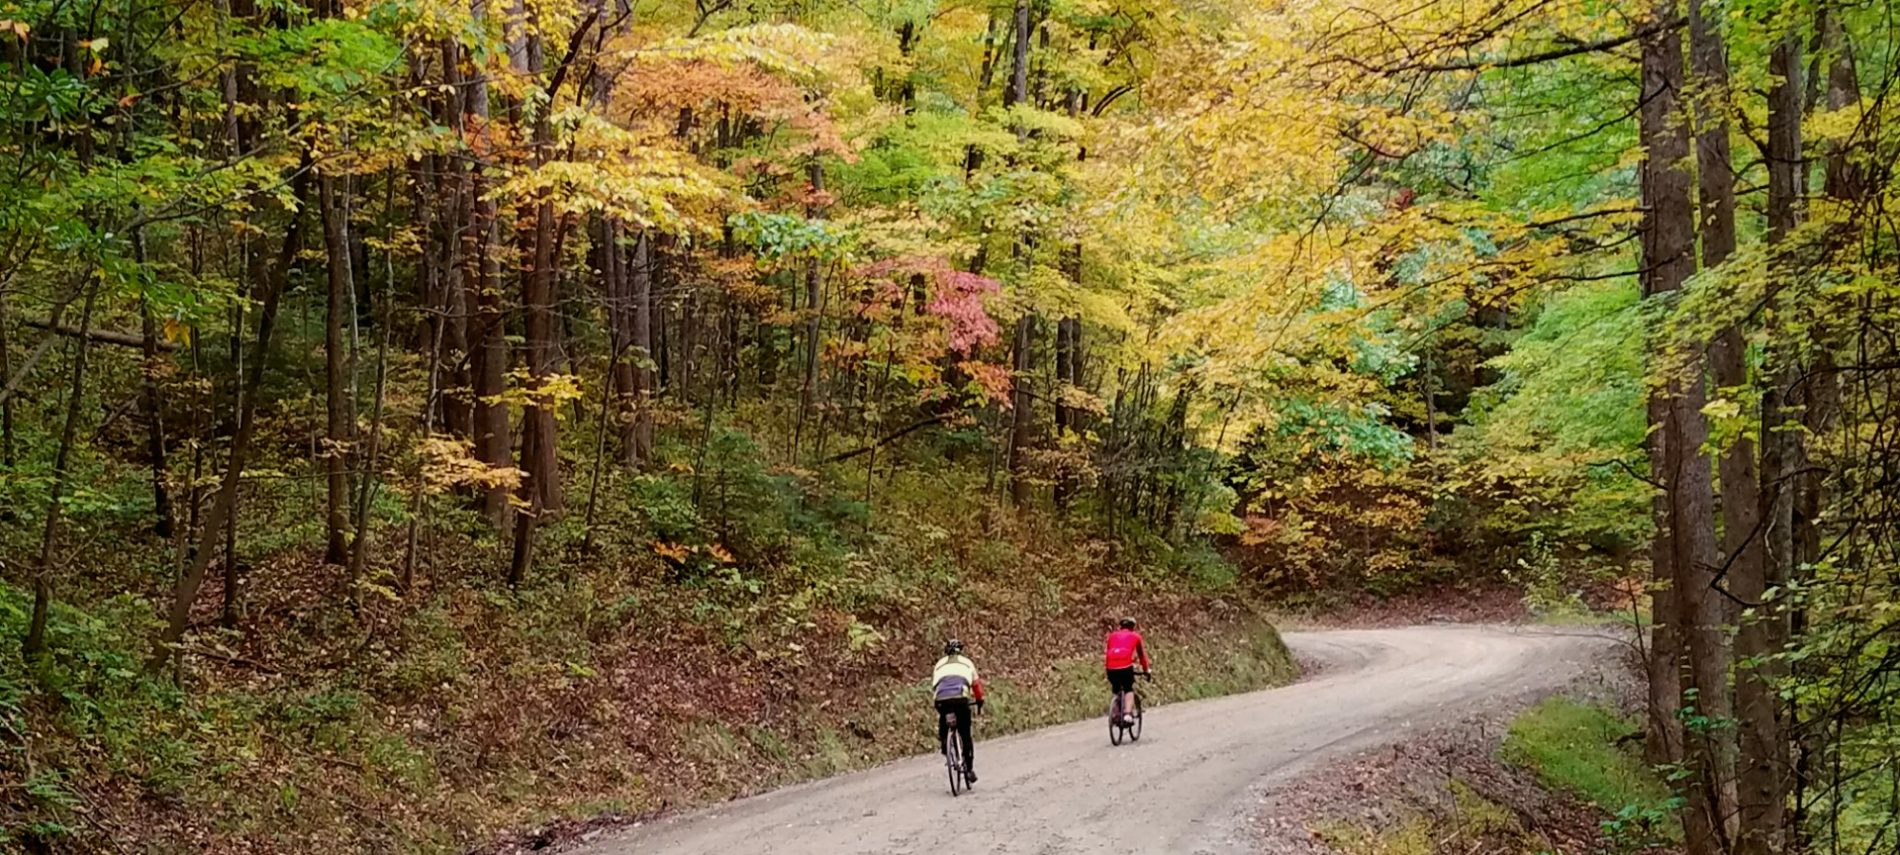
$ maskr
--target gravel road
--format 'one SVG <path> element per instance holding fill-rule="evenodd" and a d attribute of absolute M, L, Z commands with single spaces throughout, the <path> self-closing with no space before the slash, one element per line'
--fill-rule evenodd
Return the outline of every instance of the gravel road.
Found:
<path fill-rule="evenodd" d="M 1406 739 L 1407 733 L 1528 692 L 1559 687 L 1587 667 L 1617 654 L 1614 640 L 1582 632 L 1516 627 L 1431 626 L 1411 628 L 1290 633 L 1286 641 L 1305 660 L 1323 665 L 1315 676 L 1279 689 L 1150 709 L 1141 742 L 1111 748 L 1103 720 L 1091 720 L 987 741 L 978 733 L 976 789 L 957 799 L 950 796 L 939 756 L 916 757 L 614 832 L 578 850 L 585 855 L 705 854 L 712 855 L 782 855 L 1012 853 L 1043 855 L 1248 852 L 1253 848 L 1247 818 L 1265 793 L 1299 784 L 1303 770 L 1347 752 Z"/>

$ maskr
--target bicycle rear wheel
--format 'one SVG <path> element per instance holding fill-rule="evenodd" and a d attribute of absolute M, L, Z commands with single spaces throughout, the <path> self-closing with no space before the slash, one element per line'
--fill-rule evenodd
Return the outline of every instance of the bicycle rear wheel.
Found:
<path fill-rule="evenodd" d="M 1118 713 L 1121 705 L 1117 702 L 1122 697 L 1118 694 L 1108 707 L 1108 715 L 1109 733 L 1112 745 L 1120 746 L 1127 729 L 1121 722 Z"/>

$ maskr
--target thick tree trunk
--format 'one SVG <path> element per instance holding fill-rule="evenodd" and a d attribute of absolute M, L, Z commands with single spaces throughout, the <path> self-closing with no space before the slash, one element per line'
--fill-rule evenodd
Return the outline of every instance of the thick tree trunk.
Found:
<path fill-rule="evenodd" d="M 322 218 L 328 273 L 327 309 L 325 323 L 326 439 L 323 452 L 327 484 L 325 562 L 341 566 L 347 564 L 350 533 L 351 470 L 353 465 L 354 425 L 347 385 L 347 362 L 342 331 L 350 295 L 354 286 L 347 225 L 341 200 L 337 197 L 332 176 L 325 174 L 318 178 L 320 214 Z"/>
<path fill-rule="evenodd" d="M 532 266 L 525 278 L 523 292 L 526 337 L 525 348 L 532 390 L 524 411 L 524 437 L 521 454 L 521 466 L 533 491 L 533 498 L 547 514 L 559 513 L 564 504 L 557 461 L 558 439 L 555 412 L 556 403 L 542 393 L 555 371 L 558 328 L 554 308 L 557 272 L 554 268 L 555 220 L 551 202 L 539 202 L 535 207 L 532 247 Z"/>
<path fill-rule="evenodd" d="M 1737 794 L 1741 830 L 1736 847 L 1737 855 L 1777 855 L 1788 850 L 1788 802 L 1792 781 L 1791 758 L 1785 729 L 1790 717 L 1779 697 L 1777 683 L 1786 671 L 1775 658 L 1791 639 L 1786 601 L 1763 602 L 1768 590 L 1782 590 L 1793 572 L 1792 487 L 1803 458 L 1803 438 L 1795 427 L 1796 414 L 1788 408 L 1787 393 L 1799 379 L 1797 357 L 1789 348 L 1771 346 L 1765 368 L 1773 373 L 1761 400 L 1762 456 L 1756 515 L 1762 531 L 1761 574 L 1758 580 L 1736 575 L 1732 592 L 1744 602 L 1759 604 L 1740 623 L 1735 650 L 1737 662 L 1736 693 L 1740 752 Z M 1802 82 L 1799 36 L 1789 31 L 1777 41 L 1770 57 L 1770 73 L 1775 81 L 1769 95 L 1767 158 L 1769 175 L 1769 241 L 1777 251 L 1771 253 L 1770 280 L 1779 283 L 1793 273 L 1778 251 L 1798 224 L 1804 173 L 1801 148 Z"/>
<path fill-rule="evenodd" d="M 466 278 L 473 293 L 475 308 L 470 332 L 473 441 L 475 459 L 492 468 L 512 467 L 512 436 L 508 406 L 498 399 L 505 391 L 510 353 L 506 339 L 504 308 L 499 281 L 500 228 L 495 203 L 488 196 L 488 179 L 479 165 L 470 168 L 471 227 L 466 231 L 468 271 Z M 475 74 L 468 89 L 468 110 L 475 119 L 473 131 L 485 137 L 492 132 L 490 126 L 491 99 L 486 74 Z M 509 489 L 503 484 L 484 486 L 481 503 L 483 515 L 498 528 L 505 528 L 510 515 Z M 471 7 L 477 20 L 486 18 L 487 0 L 473 0 Z M 491 141 L 471 139 L 470 144 L 485 150 Z"/>
<path fill-rule="evenodd" d="M 1828 63 L 1825 75 L 1825 106 L 1830 112 L 1856 105 L 1860 99 L 1858 76 L 1852 45 L 1840 17 L 1838 0 L 1827 0 L 1820 4 L 1817 26 L 1824 56 Z M 1830 199 L 1850 203 L 1860 200 L 1865 193 L 1866 177 L 1863 169 L 1851 159 L 1842 145 L 1836 143 L 1829 146 L 1824 164 L 1824 190 Z"/>
<path fill-rule="evenodd" d="M 1706 696 L 1698 692 L 1694 703 L 1701 716 L 1727 713 L 1725 676 L 1727 662 L 1721 638 L 1721 610 L 1709 586 L 1709 569 L 1716 565 L 1710 466 L 1700 450 L 1708 435 L 1702 411 L 1705 400 L 1701 354 L 1692 353 L 1679 362 L 1666 363 L 1663 481 L 1666 487 L 1674 603 L 1690 668 L 1684 690 L 1714 687 Z M 1689 130 L 1680 113 L 1679 93 L 1683 91 L 1684 58 L 1680 31 L 1660 27 L 1643 39 L 1640 130 L 1645 151 L 1644 182 L 1646 213 L 1643 238 L 1644 262 L 1652 295 L 1679 290 L 1694 270 L 1695 217 L 1686 162 L 1690 154 Z M 1725 851 L 1713 763 L 1714 753 L 1703 731 L 1689 733 L 1686 740 L 1692 777 L 1686 781 L 1685 840 L 1689 855 L 1717 855 Z M 1650 20 L 1674 20 L 1678 10 L 1673 0 L 1658 0 Z"/>
<path fill-rule="evenodd" d="M 1704 0 L 1690 0 L 1692 90 L 1698 93 L 1695 106 L 1701 249 L 1705 268 L 1716 269 L 1726 262 L 1736 247 L 1735 184 L 1728 125 L 1729 77 L 1725 45 L 1719 21 L 1712 20 Z M 1763 591 L 1764 556 L 1760 528 L 1758 458 L 1754 440 L 1743 434 L 1721 453 L 1719 464 L 1722 529 L 1721 559 L 1706 587 Z M 1696 651 L 1698 702 L 1709 715 L 1725 721 L 1732 715 L 1727 630 L 1736 617 L 1729 601 L 1712 590 L 1703 595 L 1709 618 L 1719 616 L 1705 640 L 1722 642 L 1723 647 Z M 1736 786 L 1736 729 L 1724 727 L 1705 731 L 1714 815 L 1725 824 L 1724 835 L 1730 840 L 1740 839 Z M 1717 332 L 1708 353 L 1717 394 L 1750 401 L 1745 339 L 1739 326 L 1732 325 Z"/>
<path fill-rule="evenodd" d="M 1650 430 L 1648 446 L 1652 477 L 1658 484 L 1651 503 L 1655 532 L 1650 548 L 1651 570 L 1651 605 L 1648 660 L 1645 664 L 1648 687 L 1646 757 L 1653 765 L 1673 765 L 1683 762 L 1685 732 L 1678 713 L 1682 700 L 1682 668 L 1684 659 L 1674 587 L 1674 545 L 1669 533 L 1669 508 L 1666 487 L 1666 443 L 1668 404 L 1660 389 L 1652 394 L 1647 407 Z"/>
<path fill-rule="evenodd" d="M 1030 0 L 1015 0 L 1012 29 L 1012 74 L 1010 85 L 1005 94 L 1004 104 L 1005 108 L 1026 102 L 1028 91 L 1028 50 L 1030 34 Z"/>
<path fill-rule="evenodd" d="M 1012 405 L 1008 450 L 1008 467 L 1012 503 L 1019 508 L 1026 504 L 1030 496 L 1026 454 L 1032 423 L 1032 397 L 1027 386 L 1034 362 L 1032 351 L 1036 317 L 1033 312 L 1026 312 L 1016 323 L 1013 347 Z M 1031 26 L 1029 0 L 1016 0 L 1012 27 L 1012 68 L 1010 84 L 1005 97 L 1005 107 L 1026 103 L 1028 96 L 1029 43 Z M 1015 244 L 1018 261 L 1024 259 L 1034 235 L 1019 235 Z M 1018 138 L 1026 138 L 1026 132 L 1018 127 Z"/>

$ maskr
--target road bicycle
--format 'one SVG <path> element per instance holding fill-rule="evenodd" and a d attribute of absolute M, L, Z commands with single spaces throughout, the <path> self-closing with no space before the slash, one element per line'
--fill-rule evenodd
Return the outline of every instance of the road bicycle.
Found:
<path fill-rule="evenodd" d="M 940 729 L 944 733 L 943 742 L 943 755 L 945 759 L 951 794 L 955 797 L 971 788 L 972 784 L 965 771 L 966 767 L 962 751 L 962 742 L 956 726 L 954 713 L 940 711 Z"/>
<path fill-rule="evenodd" d="M 1111 744 L 1119 746 L 1125 739 L 1130 742 L 1138 741 L 1142 732 L 1143 710 L 1143 699 L 1139 688 L 1129 692 L 1116 692 L 1108 710 L 1108 716 Z M 1117 715 L 1118 710 L 1125 711 L 1128 705 L 1121 701 L 1124 695 L 1132 699 L 1133 713 L 1122 717 Z M 1140 671 L 1135 674 L 1143 678 L 1152 679 L 1148 671 Z"/>

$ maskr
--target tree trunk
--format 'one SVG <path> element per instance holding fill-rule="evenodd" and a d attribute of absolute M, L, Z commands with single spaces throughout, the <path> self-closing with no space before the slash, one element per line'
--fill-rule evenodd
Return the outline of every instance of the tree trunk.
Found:
<path fill-rule="evenodd" d="M 389 341 L 393 325 L 392 294 L 385 293 L 384 308 L 380 322 L 382 329 L 377 349 L 370 431 L 365 451 L 365 462 L 355 503 L 353 529 L 355 533 L 350 552 L 350 579 L 360 586 L 369 557 L 370 541 L 369 514 L 376 496 L 385 411 Z M 403 583 L 406 590 L 409 580 L 406 576 Z M 390 273 L 393 280 L 393 268 Z"/>
<path fill-rule="evenodd" d="M 1853 50 L 1838 10 L 1839 0 L 1821 2 L 1817 26 L 1824 56 L 1827 60 L 1825 105 L 1828 111 L 1837 111 L 1857 104 L 1860 99 L 1858 76 Z M 1843 146 L 1835 143 L 1830 145 L 1824 164 L 1824 189 L 1829 198 L 1844 202 L 1857 201 L 1864 197 L 1866 180 L 1864 170 L 1849 157 Z"/>
<path fill-rule="evenodd" d="M 1744 434 L 1720 454 L 1719 464 L 1722 529 L 1721 557 L 1702 597 L 1705 619 L 1714 619 L 1704 639 L 1723 646 L 1698 651 L 1696 680 L 1699 706 L 1710 716 L 1724 722 L 1732 716 L 1727 629 L 1736 619 L 1729 602 L 1712 589 L 1725 585 L 1733 593 L 1742 586 L 1759 593 L 1763 589 L 1764 557 L 1760 535 L 1759 478 L 1756 443 Z M 1690 0 L 1692 90 L 1698 93 L 1694 110 L 1698 132 L 1696 144 L 1703 267 L 1713 270 L 1725 263 L 1736 247 L 1735 186 L 1728 121 L 1729 75 L 1725 45 L 1719 21 L 1711 20 L 1704 0 Z M 1736 729 L 1724 726 L 1705 731 L 1714 815 L 1723 822 L 1726 839 L 1738 841 L 1740 832 L 1736 788 Z M 1717 332 L 1709 349 L 1711 372 L 1719 394 L 1749 401 L 1745 341 L 1740 326 L 1732 325 Z M 1703 655 L 1720 658 L 1703 663 Z"/>
<path fill-rule="evenodd" d="M 1682 702 L 1682 669 L 1684 658 L 1674 591 L 1674 546 L 1669 531 L 1669 509 L 1666 479 L 1668 401 L 1660 389 L 1651 393 L 1647 406 L 1649 430 L 1648 448 L 1651 476 L 1657 485 L 1652 498 L 1652 519 L 1656 530 L 1650 547 L 1651 567 L 1651 612 L 1648 659 L 1646 669 L 1648 686 L 1646 758 L 1653 765 L 1673 765 L 1683 762 L 1685 735 L 1682 720 L 1677 714 Z"/>
<path fill-rule="evenodd" d="M 219 536 L 224 532 L 227 521 L 234 521 L 237 492 L 248 457 L 255 428 L 255 411 L 268 359 L 271 337 L 286 279 L 302 243 L 302 203 L 292 209 L 281 250 L 275 262 L 255 278 L 253 298 L 259 303 L 258 324 L 247 375 L 241 382 L 237 429 L 231 444 L 225 472 L 204 523 L 192 560 L 185 573 L 178 579 L 168 611 L 167 622 L 155 644 L 148 665 L 153 672 L 162 672 L 173 660 L 189 622 L 190 608 L 200 589 Z M 300 203 L 308 197 L 309 154 L 292 180 L 292 196 Z"/>
<path fill-rule="evenodd" d="M 795 460 L 802 444 L 805 423 L 809 419 L 815 396 L 822 318 L 822 285 L 820 260 L 814 258 L 808 262 L 805 278 L 806 288 L 805 310 L 808 317 L 804 339 L 804 362 L 799 407 L 794 430 L 793 455 Z M 812 192 L 815 195 L 824 192 L 824 176 L 822 164 L 814 159 L 807 170 Z M 814 207 L 807 210 L 807 217 L 816 217 L 819 211 Z"/>
<path fill-rule="evenodd" d="M 512 467 L 512 435 L 508 407 L 498 399 L 505 392 L 510 353 L 506 336 L 504 306 L 499 281 L 500 225 L 494 201 L 489 196 L 489 179 L 480 165 L 470 167 L 471 228 L 466 231 L 468 272 L 466 277 L 476 303 L 470 333 L 473 440 L 475 458 L 490 468 Z M 486 74 L 474 74 L 468 89 L 468 110 L 475 119 L 473 131 L 485 137 L 493 132 L 490 125 L 491 97 Z M 483 488 L 481 507 L 484 516 L 498 528 L 506 528 L 511 508 L 507 485 L 491 484 Z M 476 20 L 487 18 L 487 0 L 472 0 L 471 9 Z M 483 150 L 494 140 L 470 140 L 469 144 Z"/>
<path fill-rule="evenodd" d="M 1026 453 L 1030 440 L 1031 418 L 1031 394 L 1029 390 L 1029 378 L 1033 364 L 1032 357 L 1034 316 L 1026 314 L 1016 322 L 1013 345 L 1012 402 L 1007 467 L 1010 478 L 1010 495 L 1013 504 L 1019 507 L 1026 505 L 1030 497 Z"/>
<path fill-rule="evenodd" d="M 158 380 L 163 364 L 160 357 L 156 324 L 147 299 L 141 294 L 139 302 L 141 329 L 141 406 L 144 412 L 154 505 L 154 534 L 168 540 L 173 536 L 174 516 L 169 489 L 166 482 L 168 467 L 163 404 L 158 387 Z M 134 231 L 133 240 L 136 260 L 141 264 L 147 262 L 143 229 Z"/>
<path fill-rule="evenodd" d="M 346 360 L 342 332 L 347 303 L 354 287 L 348 229 L 341 200 L 336 195 L 333 176 L 325 174 L 318 178 L 320 214 L 322 218 L 328 273 L 328 298 L 325 328 L 326 428 L 324 455 L 327 485 L 325 563 L 342 566 L 349 561 L 351 474 L 353 464 L 354 426 L 347 387 Z"/>
<path fill-rule="evenodd" d="M 1795 426 L 1796 415 L 1788 408 L 1787 393 L 1799 378 L 1796 354 L 1772 345 L 1764 367 L 1773 374 L 1761 401 L 1762 458 L 1756 517 L 1762 530 L 1761 573 L 1759 580 L 1736 576 L 1732 592 L 1744 602 L 1760 604 L 1740 624 L 1735 651 L 1737 662 L 1736 694 L 1739 731 L 1738 804 L 1741 833 L 1737 840 L 1736 855 L 1775 855 L 1788 850 L 1788 803 L 1791 779 L 1791 760 L 1785 728 L 1789 718 L 1775 685 L 1786 671 L 1775 658 L 1791 640 L 1785 601 L 1763 602 L 1768 589 L 1781 590 L 1791 577 L 1793 553 L 1791 485 L 1801 464 L 1803 439 Z M 1770 280 L 1778 284 L 1792 273 L 1779 251 L 1798 224 L 1804 172 L 1801 160 L 1802 74 L 1799 35 L 1788 31 L 1779 38 L 1771 53 L 1767 156 L 1769 176 L 1768 224 L 1771 247 Z"/>
<path fill-rule="evenodd" d="M 523 415 L 523 434 L 519 467 L 525 475 L 520 496 L 527 507 L 516 521 L 514 549 L 507 580 L 518 586 L 531 566 L 535 528 L 548 516 L 558 514 L 563 504 L 558 469 L 558 439 L 554 408 L 559 404 L 548 397 L 546 390 L 554 368 L 557 327 L 553 310 L 556 285 L 556 224 L 551 200 L 539 199 L 532 204 L 533 227 L 527 241 L 529 268 L 522 273 L 521 288 L 530 389 Z M 531 32 L 520 40 L 516 67 L 537 78 L 545 69 L 544 42 L 539 32 Z M 546 110 L 537 113 L 532 129 L 533 161 L 537 167 L 548 162 L 553 139 Z"/>
<path fill-rule="evenodd" d="M 10 470 L 16 464 L 16 448 L 13 395 L 0 396 L 0 463 Z M 6 311 L 4 293 L 0 293 L 0 382 L 10 381 L 13 376 L 11 353 L 11 330 Z"/>
<path fill-rule="evenodd" d="M 629 454 L 633 462 L 643 465 L 651 461 L 653 452 L 653 425 L 651 408 L 654 380 L 654 348 L 652 322 L 654 296 L 651 239 L 647 231 L 643 229 L 634 245 L 631 268 L 632 334 L 630 360 L 632 364 L 631 404 L 633 408 L 630 437 L 632 445 Z"/>
<path fill-rule="evenodd" d="M 28 632 L 22 643 L 22 657 L 31 660 L 47 652 L 46 633 L 52 590 L 52 568 L 63 521 L 63 501 L 69 485 L 69 461 L 76 438 L 78 422 L 82 410 L 87 359 L 92 341 L 84 332 L 90 330 L 99 285 L 83 276 L 85 292 L 80 324 L 81 335 L 75 339 L 75 356 L 64 421 L 54 463 L 53 476 L 39 553 L 33 572 L 33 602 Z"/>
<path fill-rule="evenodd" d="M 1707 678 L 1726 673 L 1718 607 L 1713 607 L 1706 574 L 1715 564 L 1711 475 L 1708 460 L 1699 452 L 1707 437 L 1701 355 L 1691 353 L 1679 364 L 1666 364 L 1663 479 L 1666 489 L 1674 604 L 1690 666 L 1684 691 L 1704 686 L 1717 687 L 1706 697 L 1696 695 L 1697 713 L 1708 716 L 1727 713 L 1725 682 Z M 1686 162 L 1690 152 L 1688 128 L 1679 112 L 1684 63 L 1681 34 L 1673 28 L 1658 28 L 1643 39 L 1640 131 L 1645 151 L 1643 261 L 1653 296 L 1679 290 L 1694 270 L 1695 217 Z M 1686 782 L 1685 838 L 1689 855 L 1717 855 L 1725 850 L 1713 787 L 1720 781 L 1713 776 L 1711 747 L 1701 732 L 1687 737 L 1692 775 Z M 1674 0 L 1658 0 L 1650 20 L 1673 20 L 1678 11 Z"/>
<path fill-rule="evenodd" d="M 1024 103 L 1028 93 L 1028 49 L 1030 34 L 1030 0 L 1016 0 L 1014 10 L 1012 29 L 1012 75 L 1009 87 L 1005 94 L 1004 103 L 1005 108 Z"/>

